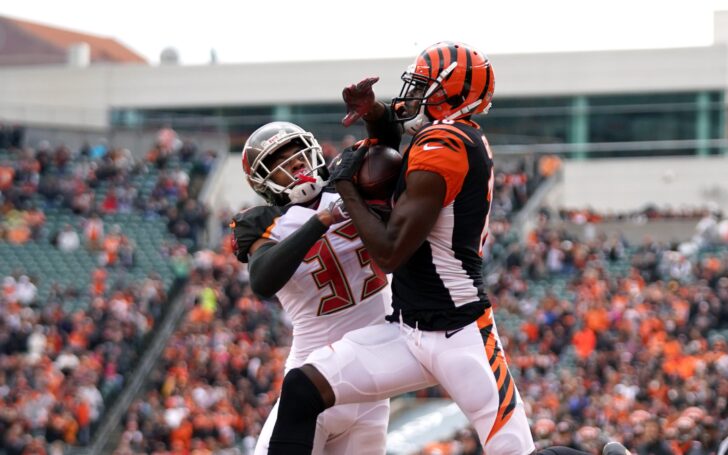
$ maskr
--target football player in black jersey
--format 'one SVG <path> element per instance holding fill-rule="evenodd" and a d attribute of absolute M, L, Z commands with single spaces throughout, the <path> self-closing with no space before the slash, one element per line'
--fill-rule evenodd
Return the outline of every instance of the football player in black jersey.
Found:
<path fill-rule="evenodd" d="M 371 257 L 383 270 L 392 272 L 393 314 L 386 319 L 390 322 L 349 332 L 342 340 L 312 353 L 303 367 L 291 370 L 284 379 L 279 411 L 268 454 L 279 455 L 309 454 L 316 415 L 332 405 L 376 400 L 439 384 L 458 405 L 478 433 L 484 452 L 493 455 L 526 455 L 536 451 L 522 401 L 509 371 L 482 278 L 482 245 L 486 236 L 493 185 L 493 157 L 485 135 L 471 117 L 489 110 L 495 82 L 492 65 L 484 54 L 462 43 L 443 42 L 426 48 L 403 74 L 403 89 L 388 107 L 375 101 L 371 87 L 376 77 L 346 88 L 343 95 L 348 107 L 345 125 L 363 116 L 368 126 L 398 124 L 413 137 L 404 155 L 404 166 L 394 195 L 392 212 L 387 223 L 372 215 L 352 182 L 365 152 L 361 149 L 345 152 L 332 170 L 330 175 Z M 565 455 L 582 453 L 565 447 L 546 448 L 543 453 Z"/>

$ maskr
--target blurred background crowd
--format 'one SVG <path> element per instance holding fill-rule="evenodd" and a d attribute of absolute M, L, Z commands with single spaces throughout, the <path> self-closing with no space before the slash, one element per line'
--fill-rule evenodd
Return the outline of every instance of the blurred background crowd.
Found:
<path fill-rule="evenodd" d="M 163 50 L 158 67 L 114 39 L 0 15 L 0 455 L 173 454 L 250 455 L 262 425 L 278 395 L 292 327 L 275 299 L 261 300 L 250 289 L 246 266 L 232 256 L 228 224 L 233 213 L 261 202 L 242 178 L 239 153 L 247 135 L 269 120 L 290 120 L 315 134 L 328 161 L 367 132 L 361 124 L 342 130 L 341 88 L 369 68 L 382 75 L 376 94 L 384 100 L 396 95 L 408 58 L 314 61 L 219 65 L 213 51 L 209 65 L 184 66 L 173 48 Z M 606 440 L 619 440 L 638 455 L 726 455 L 728 448 L 728 207 L 726 126 L 728 11 L 714 15 L 714 43 L 699 47 L 491 55 L 500 81 L 489 116 L 477 118 L 494 149 L 496 165 L 483 270 L 508 364 L 524 401 L 537 446 L 566 445 L 598 455 Z M 473 429 L 460 424 L 450 435 L 413 435 L 411 452 L 390 450 L 390 455 L 482 455 Z M 394 399 L 392 423 L 422 403 L 448 399 L 441 388 L 429 388 Z"/>
<path fill-rule="evenodd" d="M 288 321 L 274 301 L 261 301 L 249 289 L 246 266 L 233 258 L 227 236 L 213 249 L 198 247 L 207 213 L 190 190 L 195 175 L 202 179 L 211 169 L 212 152 L 201 153 L 188 141 L 165 149 L 159 140 L 139 163 L 121 148 L 85 148 L 74 153 L 65 147 L 9 148 L 1 155 L 2 175 L 12 176 L 2 187 L 3 248 L 36 245 L 68 255 L 81 250 L 92 259 L 75 270 L 89 274 L 81 280 L 24 269 L 23 256 L 4 274 L 0 308 L 0 433 L 4 452 L 13 455 L 45 450 L 61 453 L 69 446 L 87 446 L 100 419 L 126 383 L 166 307 L 170 290 L 177 284 L 185 310 L 183 320 L 169 338 L 144 387 L 125 413 L 114 454 L 248 453 L 277 395 L 291 334 Z M 536 225 L 520 240 L 510 224 L 547 176 L 525 160 L 506 161 L 496 174 L 487 278 L 503 345 L 531 419 L 533 433 L 539 447 L 561 444 L 597 453 L 607 439 L 618 439 L 639 453 L 714 454 L 728 428 L 728 248 L 713 224 L 685 243 L 665 243 L 648 239 L 635 244 L 618 235 L 579 233 L 572 227 L 597 224 L 608 216 L 585 211 L 539 212 Z M 163 261 L 138 264 L 137 243 L 126 235 L 128 216 L 163 225 L 162 243 L 152 245 Z M 450 439 L 425 446 L 423 454 L 479 454 L 480 448 L 472 429 L 464 428 Z M 649 209 L 641 216 L 720 220 L 720 214 L 698 209 L 677 214 Z M 434 388 L 410 394 L 410 398 L 444 397 L 444 391 Z M 25 263 L 31 269 L 43 256 Z"/>

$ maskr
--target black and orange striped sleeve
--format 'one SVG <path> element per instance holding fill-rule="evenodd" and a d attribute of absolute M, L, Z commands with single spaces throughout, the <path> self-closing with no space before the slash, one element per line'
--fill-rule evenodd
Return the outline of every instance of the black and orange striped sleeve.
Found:
<path fill-rule="evenodd" d="M 236 257 L 242 262 L 248 263 L 248 253 L 254 242 L 261 238 L 270 238 L 270 233 L 282 211 L 279 207 L 269 206 L 260 206 L 248 209 L 235 215 L 230 224 L 234 237 L 234 244 Z"/>
<path fill-rule="evenodd" d="M 423 129 L 414 139 L 408 155 L 407 168 L 407 174 L 417 170 L 433 172 L 443 177 L 447 185 L 446 196 L 442 206 L 448 206 L 455 198 L 460 191 L 469 168 L 465 141 L 470 142 L 470 139 L 455 127 L 450 125 L 439 124 L 429 126 Z"/>

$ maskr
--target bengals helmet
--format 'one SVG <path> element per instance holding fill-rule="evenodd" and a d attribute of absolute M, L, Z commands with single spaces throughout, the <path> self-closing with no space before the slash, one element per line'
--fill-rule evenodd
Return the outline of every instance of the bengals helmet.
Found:
<path fill-rule="evenodd" d="M 402 75 L 403 86 L 398 97 L 393 98 L 391 106 L 397 120 L 404 123 L 405 131 L 414 135 L 426 122 L 436 120 L 455 120 L 488 111 L 490 107 L 495 85 L 493 69 L 486 55 L 463 43 L 451 42 L 440 42 L 425 49 L 415 60 Z"/>
<path fill-rule="evenodd" d="M 290 203 L 301 203 L 309 201 L 319 194 L 327 182 L 328 172 L 321 147 L 317 141 L 311 133 L 292 123 L 279 121 L 266 124 L 257 129 L 249 138 L 244 145 L 242 153 L 242 163 L 244 172 L 252 188 L 260 195 L 270 203 L 276 205 L 284 205 Z M 284 161 L 273 168 L 269 168 L 272 156 L 283 147 L 292 143 L 299 145 L 299 150 Z M 306 164 L 306 170 L 293 176 L 285 169 L 285 165 L 300 157 Z M 290 178 L 291 183 L 286 186 L 276 184 L 270 177 L 277 170 Z"/>

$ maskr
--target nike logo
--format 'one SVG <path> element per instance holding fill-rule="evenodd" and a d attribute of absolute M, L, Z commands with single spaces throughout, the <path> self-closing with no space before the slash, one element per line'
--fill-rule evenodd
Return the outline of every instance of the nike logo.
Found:
<path fill-rule="evenodd" d="M 464 327 L 462 327 L 453 331 L 448 332 L 446 329 L 445 333 L 445 337 L 448 338 L 449 338 L 456 334 L 464 329 Z"/>
<path fill-rule="evenodd" d="M 438 149 L 442 148 L 442 146 L 436 145 L 434 145 L 430 143 L 423 145 L 422 149 L 426 151 Z"/>

